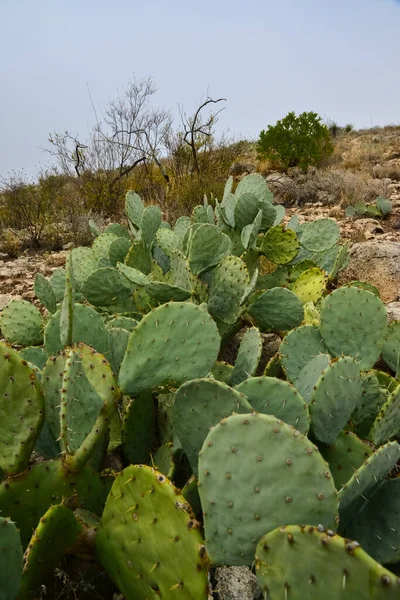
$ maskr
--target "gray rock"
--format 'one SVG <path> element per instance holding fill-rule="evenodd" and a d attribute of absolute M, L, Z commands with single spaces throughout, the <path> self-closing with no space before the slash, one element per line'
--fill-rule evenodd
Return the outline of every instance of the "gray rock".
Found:
<path fill-rule="evenodd" d="M 217 598 L 220 600 L 253 600 L 261 598 L 261 591 L 258 585 L 257 578 L 247 566 L 234 566 L 232 567 L 221 567 L 217 568 L 215 573 Z"/>
<path fill-rule="evenodd" d="M 386 307 L 387 309 L 388 319 L 389 323 L 393 321 L 400 321 L 400 302 L 390 302 Z"/>
<path fill-rule="evenodd" d="M 351 257 L 350 265 L 345 270 L 340 273 L 339 280 L 340 285 L 344 285 L 349 282 L 355 280 L 361 280 L 376 286 L 380 292 L 382 300 L 386 303 L 390 303 L 398 300 L 400 296 L 400 243 L 396 242 L 382 241 L 368 241 L 354 244 L 350 251 Z"/>

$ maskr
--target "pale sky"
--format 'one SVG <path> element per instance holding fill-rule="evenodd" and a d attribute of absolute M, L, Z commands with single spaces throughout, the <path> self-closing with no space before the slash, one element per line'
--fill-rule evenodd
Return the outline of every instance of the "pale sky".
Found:
<path fill-rule="evenodd" d="M 260 131 L 293 110 L 297 113 L 311 110 L 340 124 L 352 123 L 358 128 L 400 122 L 400 2 L 393 0 L 198 0 L 156 0 L 0 0 L 0 176 L 21 168 L 31 177 L 51 159 L 39 147 L 45 146 L 50 132 L 68 130 L 83 137 L 94 120 L 88 89 L 98 110 L 133 77 L 152 76 L 158 88 L 154 101 L 158 106 L 175 110 L 179 102 L 190 114 L 204 95 L 227 98 L 226 110 L 221 115 L 220 126 L 239 138 L 257 138 Z"/>

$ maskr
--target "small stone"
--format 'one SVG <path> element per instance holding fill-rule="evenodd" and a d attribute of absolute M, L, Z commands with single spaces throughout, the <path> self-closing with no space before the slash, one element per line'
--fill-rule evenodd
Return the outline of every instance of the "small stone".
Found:
<path fill-rule="evenodd" d="M 217 568 L 215 573 L 217 596 L 218 600 L 254 600 L 262 597 L 262 592 L 258 585 L 257 578 L 247 566 L 234 566 L 232 567 L 221 567 Z"/>

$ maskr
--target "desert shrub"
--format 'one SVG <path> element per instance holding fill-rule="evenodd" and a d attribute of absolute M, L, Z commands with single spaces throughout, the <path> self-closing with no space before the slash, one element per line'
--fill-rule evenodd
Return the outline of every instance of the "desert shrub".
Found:
<path fill-rule="evenodd" d="M 310 165 L 316 165 L 333 152 L 333 147 L 331 141 L 331 135 L 328 127 L 321 122 L 321 118 L 315 112 L 305 112 L 297 117 L 294 112 L 290 112 L 282 120 L 278 120 L 275 126 L 269 125 L 267 130 L 261 130 L 258 145 L 258 151 L 261 158 L 278 157 L 285 172 L 291 167 L 299 166 L 302 170 L 306 171 Z"/>

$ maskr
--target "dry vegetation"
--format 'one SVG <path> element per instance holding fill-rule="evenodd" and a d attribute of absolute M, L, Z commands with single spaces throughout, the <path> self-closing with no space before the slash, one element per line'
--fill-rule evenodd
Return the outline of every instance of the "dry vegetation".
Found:
<path fill-rule="evenodd" d="M 100 223 L 121 218 L 125 192 L 134 188 L 146 202 L 158 204 L 162 209 L 166 219 L 173 222 L 177 216 L 190 213 L 193 207 L 201 201 L 205 192 L 209 197 L 221 197 L 225 180 L 232 173 L 237 180 L 248 172 L 257 171 L 266 177 L 277 201 L 289 206 L 317 203 L 338 208 L 337 213 L 358 202 L 374 202 L 378 196 L 390 196 L 392 184 L 400 181 L 400 125 L 349 132 L 341 130 L 333 137 L 334 153 L 324 164 L 305 173 L 296 168 L 289 169 L 287 175 L 280 172 L 279 164 L 269 160 L 258 160 L 255 143 L 242 141 L 234 143 L 227 139 L 214 139 L 213 128 L 216 120 L 204 118 L 200 123 L 195 149 L 196 155 L 194 160 L 192 146 L 183 140 L 184 130 L 176 132 L 170 128 L 164 141 L 168 151 L 166 156 L 155 160 L 148 157 L 118 181 L 118 189 L 110 195 L 110 180 L 115 180 L 115 170 L 100 170 L 96 172 L 89 168 L 78 177 L 74 173 L 57 169 L 39 174 L 38 184 L 29 183 L 22 175 L 15 175 L 2 182 L 0 198 L 0 250 L 12 257 L 17 255 L 25 248 L 59 249 L 67 243 L 86 244 L 91 239 L 87 223 L 91 217 Z M 187 118 L 186 125 L 189 129 L 193 121 Z"/>

